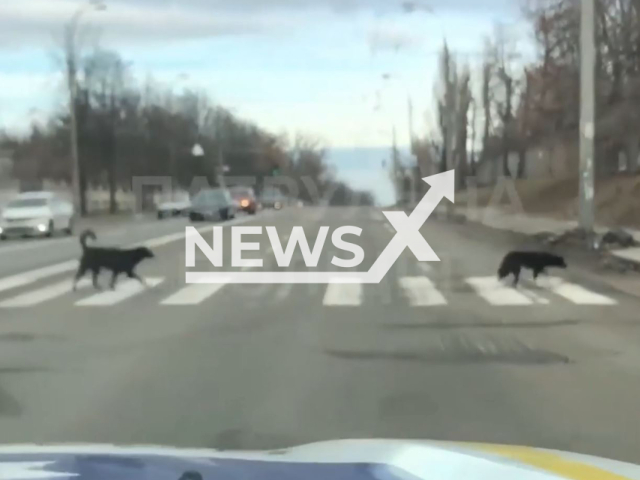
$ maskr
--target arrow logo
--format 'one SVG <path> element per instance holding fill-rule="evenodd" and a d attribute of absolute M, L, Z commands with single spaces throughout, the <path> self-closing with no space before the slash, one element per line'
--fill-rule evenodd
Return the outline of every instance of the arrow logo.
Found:
<path fill-rule="evenodd" d="M 397 232 L 390 242 L 367 272 L 260 272 L 256 271 L 242 272 L 186 272 L 186 283 L 257 283 L 276 284 L 289 283 L 296 284 L 359 283 L 376 284 L 382 280 L 405 249 L 409 248 L 420 262 L 437 262 L 441 260 L 420 233 L 420 229 L 442 200 L 446 198 L 453 203 L 454 199 L 455 184 L 454 169 L 422 179 L 431 187 L 408 217 L 403 211 L 384 211 L 383 213 Z"/>

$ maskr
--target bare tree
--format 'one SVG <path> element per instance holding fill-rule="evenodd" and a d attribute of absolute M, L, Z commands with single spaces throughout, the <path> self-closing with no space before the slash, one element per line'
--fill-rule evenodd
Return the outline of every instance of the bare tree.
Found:
<path fill-rule="evenodd" d="M 476 155 L 477 121 L 477 103 L 473 98 L 471 101 L 471 117 L 470 124 L 471 128 L 470 149 L 471 155 L 469 161 L 469 172 L 471 176 L 475 177 L 477 173 L 477 166 L 476 164 L 477 160 Z"/>
<path fill-rule="evenodd" d="M 484 114 L 482 144 L 481 161 L 486 161 L 489 154 L 489 140 L 491 135 L 492 125 L 492 110 L 493 106 L 492 83 L 494 72 L 494 68 L 492 51 L 492 47 L 488 39 L 485 44 L 485 53 L 482 68 L 481 91 L 482 109 Z M 496 178 L 498 172 L 494 170 L 492 173 L 492 178 Z"/>
<path fill-rule="evenodd" d="M 494 90 L 494 101 L 496 105 L 496 111 L 501 124 L 501 138 L 502 172 L 503 176 L 512 176 L 509 166 L 509 157 L 514 135 L 514 105 L 516 90 L 518 82 L 514 74 L 514 62 L 518 57 L 516 52 L 514 43 L 508 38 L 504 27 L 500 25 L 496 26 L 495 43 L 493 51 L 495 60 L 497 84 Z"/>
<path fill-rule="evenodd" d="M 77 111 L 77 72 L 80 55 L 79 50 L 78 33 L 80 22 L 83 16 L 91 10 L 100 11 L 107 8 L 101 0 L 91 0 L 76 10 L 64 28 L 63 47 L 65 62 L 65 69 L 69 98 L 70 121 L 69 125 L 71 158 L 72 162 L 71 169 L 71 180 L 75 205 L 81 215 L 86 214 L 86 197 L 83 185 L 81 162 L 80 163 Z"/>
<path fill-rule="evenodd" d="M 440 169 L 444 171 L 454 167 L 455 130 L 458 90 L 457 92 L 458 76 L 456 64 L 445 41 L 443 46 L 440 61 L 440 87 L 442 91 L 438 106 L 442 139 L 442 157 Z"/>
<path fill-rule="evenodd" d="M 466 185 L 466 178 L 468 174 L 468 155 L 467 146 L 469 122 L 468 117 L 469 108 L 472 101 L 472 97 L 470 87 L 470 72 L 467 66 L 462 71 L 459 76 L 456 104 L 455 129 L 455 139 L 456 143 L 455 150 L 456 182 L 457 189 L 463 189 Z"/>

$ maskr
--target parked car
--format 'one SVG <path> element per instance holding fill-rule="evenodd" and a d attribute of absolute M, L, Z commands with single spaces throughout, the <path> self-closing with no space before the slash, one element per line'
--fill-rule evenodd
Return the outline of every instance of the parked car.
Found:
<path fill-rule="evenodd" d="M 234 218 L 236 214 L 236 208 L 233 200 L 228 190 L 220 188 L 202 190 L 194 196 L 189 213 L 189 219 L 192 221 L 202 221 L 207 219 L 224 220 Z"/>
<path fill-rule="evenodd" d="M 52 192 L 26 192 L 20 194 L 5 205 L 0 218 L 0 239 L 4 240 L 10 236 L 52 236 L 56 231 L 61 231 L 69 235 L 73 234 L 74 208 L 72 203 L 62 199 Z"/>
<path fill-rule="evenodd" d="M 236 204 L 236 208 L 250 214 L 255 214 L 258 209 L 258 203 L 253 188 L 244 186 L 236 186 L 229 189 L 232 198 Z"/>
<path fill-rule="evenodd" d="M 163 202 L 158 204 L 156 208 L 157 214 L 157 219 L 162 219 L 172 217 L 187 215 L 189 212 L 191 206 L 191 202 L 187 201 L 183 201 L 181 202 Z"/>

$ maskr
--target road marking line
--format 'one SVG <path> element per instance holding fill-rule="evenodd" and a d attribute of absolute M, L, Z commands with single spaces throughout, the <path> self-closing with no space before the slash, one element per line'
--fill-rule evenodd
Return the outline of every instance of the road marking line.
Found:
<path fill-rule="evenodd" d="M 552 292 L 565 298 L 575 304 L 586 305 L 616 305 L 617 301 L 609 297 L 594 292 L 574 283 L 568 282 L 559 277 L 544 277 L 540 282 L 540 286 Z"/>
<path fill-rule="evenodd" d="M 116 285 L 116 289 L 102 292 L 91 296 L 75 303 L 76 306 L 111 306 L 123 301 L 158 285 L 164 281 L 164 278 L 145 278 L 148 287 L 145 287 L 136 280 L 132 279 L 122 282 Z"/>
<path fill-rule="evenodd" d="M 72 242 L 75 240 L 72 238 L 67 238 L 63 239 L 54 239 L 56 240 L 46 239 L 43 240 L 37 239 L 32 240 L 28 243 L 24 244 L 18 244 L 4 247 L 0 249 L 0 255 L 21 251 L 26 251 L 35 249 L 48 247 L 50 248 L 59 245 Z"/>
<path fill-rule="evenodd" d="M 358 283 L 348 284 L 340 284 L 328 283 L 326 291 L 323 300 L 323 305 L 328 306 L 359 306 L 362 302 L 362 285 Z"/>
<path fill-rule="evenodd" d="M 429 278 L 423 276 L 419 277 L 401 277 L 399 280 L 400 285 L 406 297 L 409 299 L 410 305 L 415 306 L 429 306 L 446 305 L 447 303 L 446 299 L 435 287 Z"/>
<path fill-rule="evenodd" d="M 73 260 L 49 266 L 6 277 L 0 279 L 0 292 L 29 284 L 44 278 L 73 270 L 77 268 L 78 264 L 78 260 Z"/>
<path fill-rule="evenodd" d="M 65 279 L 65 280 L 45 287 L 27 292 L 5 300 L 0 303 L 0 308 L 20 308 L 38 305 L 45 302 L 59 297 L 72 291 L 72 279 Z M 79 281 L 78 286 L 79 289 L 85 288 L 93 284 L 90 280 L 86 278 Z"/>
<path fill-rule="evenodd" d="M 78 265 L 78 260 L 71 260 L 60 263 L 5 277 L 0 279 L 0 292 L 20 287 L 34 282 L 44 278 L 71 271 L 76 269 Z M 138 246 L 145 246 L 152 248 L 162 246 L 184 238 L 186 233 L 184 231 L 162 236 L 129 245 L 123 248 L 130 248 Z M 227 226 L 245 222 L 246 220 L 242 218 L 223 223 L 222 226 Z M 201 232 L 208 230 L 212 227 L 210 225 L 197 229 Z M 110 236 L 108 233 L 102 237 Z"/>
<path fill-rule="evenodd" d="M 533 301 L 519 289 L 505 285 L 495 277 L 472 277 L 465 279 L 466 283 L 473 287 L 479 295 L 492 305 L 500 306 L 531 305 Z"/>
<path fill-rule="evenodd" d="M 539 294 L 535 289 L 539 290 L 540 286 L 535 282 L 525 281 L 524 284 L 528 287 L 522 288 L 523 283 L 522 279 L 518 287 L 518 291 L 519 291 L 531 299 L 534 303 L 547 305 L 550 304 L 550 300 L 547 298 Z"/>
<path fill-rule="evenodd" d="M 185 237 L 185 232 L 177 232 L 177 233 L 165 235 L 157 238 L 141 242 L 137 245 L 145 246 L 149 248 L 153 248 L 165 245 L 172 242 L 177 241 Z"/>
<path fill-rule="evenodd" d="M 161 302 L 161 305 L 198 305 L 216 293 L 227 284 L 222 283 L 220 284 L 191 284 L 181 289 Z"/>

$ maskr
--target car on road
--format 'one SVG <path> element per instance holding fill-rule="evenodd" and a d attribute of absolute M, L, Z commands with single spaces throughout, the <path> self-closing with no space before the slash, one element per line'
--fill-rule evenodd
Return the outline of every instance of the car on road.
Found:
<path fill-rule="evenodd" d="M 258 203 L 253 188 L 244 186 L 236 186 L 229 189 L 232 198 L 236 204 L 236 208 L 240 211 L 243 211 L 249 214 L 256 214 L 258 207 Z"/>
<path fill-rule="evenodd" d="M 186 215 L 189 213 L 191 206 L 191 202 L 187 201 L 174 201 L 172 202 L 163 202 L 158 204 L 156 208 L 157 214 L 157 218 L 161 219 L 180 216 Z"/>
<path fill-rule="evenodd" d="M 73 234 L 74 214 L 74 208 L 72 203 L 61 198 L 53 192 L 40 191 L 42 192 L 29 192 L 21 193 L 5 205 L 0 216 L 0 240 L 12 236 L 44 236 L 49 237 L 58 232 L 63 232 L 69 235 Z"/>
<path fill-rule="evenodd" d="M 227 220 L 235 217 L 237 210 L 234 202 L 229 190 L 222 188 L 215 188 L 211 189 L 206 189 L 202 190 L 195 195 L 191 203 L 191 207 L 189 211 L 189 219 L 192 221 L 217 220 Z"/>
<path fill-rule="evenodd" d="M 283 208 L 288 204 L 288 200 L 286 196 L 282 194 L 279 190 L 273 190 L 264 192 L 260 199 L 260 203 L 263 208 L 279 210 Z"/>

